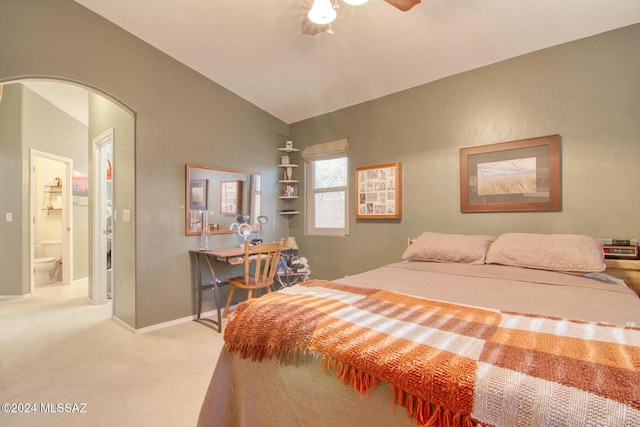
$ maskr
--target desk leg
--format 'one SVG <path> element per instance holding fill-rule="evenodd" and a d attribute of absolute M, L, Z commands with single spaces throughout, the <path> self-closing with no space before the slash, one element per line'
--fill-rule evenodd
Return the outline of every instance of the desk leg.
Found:
<path fill-rule="evenodd" d="M 220 288 L 221 282 L 220 280 L 216 278 L 214 269 L 208 256 L 206 258 L 211 277 L 212 281 L 212 285 L 214 292 L 214 296 L 216 307 L 218 332 L 221 332 L 222 320 L 220 305 L 219 303 L 221 298 L 220 292 Z"/>
<path fill-rule="evenodd" d="M 196 252 L 195 257 L 195 266 L 197 281 L 197 312 L 196 319 L 200 319 L 201 315 L 202 297 L 202 290 L 203 288 L 202 275 L 199 256 Z"/>
<path fill-rule="evenodd" d="M 217 322 L 210 319 L 204 319 L 216 324 L 218 333 L 222 331 L 222 325 L 221 312 L 219 304 L 220 298 L 220 281 L 216 277 L 208 255 L 202 255 L 206 257 L 207 264 L 211 277 L 211 283 L 205 284 L 203 281 L 202 266 L 199 253 L 195 253 L 195 264 L 197 283 L 197 309 L 196 320 L 201 319 L 201 313 L 203 297 L 203 289 L 214 289 L 214 296 L 217 314 Z"/>

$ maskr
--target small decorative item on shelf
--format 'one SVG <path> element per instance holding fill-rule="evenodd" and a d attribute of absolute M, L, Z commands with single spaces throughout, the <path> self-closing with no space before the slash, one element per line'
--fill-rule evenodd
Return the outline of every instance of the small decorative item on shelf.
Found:
<path fill-rule="evenodd" d="M 293 149 L 293 141 L 289 140 L 288 140 L 286 141 L 285 142 L 285 148 L 288 149 Z"/>
<path fill-rule="evenodd" d="M 61 179 L 60 177 L 56 177 L 54 181 L 55 182 L 55 186 L 60 187 L 61 185 Z"/>
<path fill-rule="evenodd" d="M 288 165 L 290 163 L 290 159 L 289 156 L 281 156 L 281 164 L 284 165 Z"/>

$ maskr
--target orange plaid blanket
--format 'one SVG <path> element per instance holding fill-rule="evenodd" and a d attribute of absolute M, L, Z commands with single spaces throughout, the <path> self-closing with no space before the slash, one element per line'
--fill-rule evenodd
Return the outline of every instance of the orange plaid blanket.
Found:
<path fill-rule="evenodd" d="M 346 286 L 326 281 L 314 280 L 238 304 L 225 330 L 225 344 L 230 353 L 257 361 L 274 358 L 283 363 L 298 363 L 311 354 L 321 354 L 323 371 L 334 371 L 338 377 L 364 395 L 380 381 L 387 381 L 394 390 L 395 403 L 403 406 L 420 425 L 453 426 L 470 426 L 476 423 L 487 426 L 540 425 L 640 425 L 640 329 L 505 312 L 423 299 L 382 290 Z"/>

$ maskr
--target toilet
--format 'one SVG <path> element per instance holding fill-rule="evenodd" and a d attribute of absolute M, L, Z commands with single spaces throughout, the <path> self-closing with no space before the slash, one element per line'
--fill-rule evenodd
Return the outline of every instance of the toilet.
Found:
<path fill-rule="evenodd" d="M 55 282 L 60 280 L 60 266 L 62 246 L 62 240 L 44 240 L 40 249 L 39 257 L 34 260 L 34 269 L 35 273 L 34 282 L 35 285 L 40 285 Z"/>

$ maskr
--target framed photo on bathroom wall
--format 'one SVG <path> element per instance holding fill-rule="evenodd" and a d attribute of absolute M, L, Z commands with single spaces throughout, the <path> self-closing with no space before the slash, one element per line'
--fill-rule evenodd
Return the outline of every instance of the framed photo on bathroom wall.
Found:
<path fill-rule="evenodd" d="M 402 176 L 401 163 L 391 163 L 387 164 L 376 165 L 356 168 L 356 219 L 398 219 L 402 217 L 402 187 L 401 182 Z"/>
<path fill-rule="evenodd" d="M 190 210 L 207 210 L 208 202 L 208 179 L 201 179 L 199 180 L 190 180 Z"/>
<path fill-rule="evenodd" d="M 557 211 L 561 210 L 561 172 L 560 135 L 547 136 L 460 149 L 460 192 L 462 213 L 479 212 L 512 212 Z"/>

